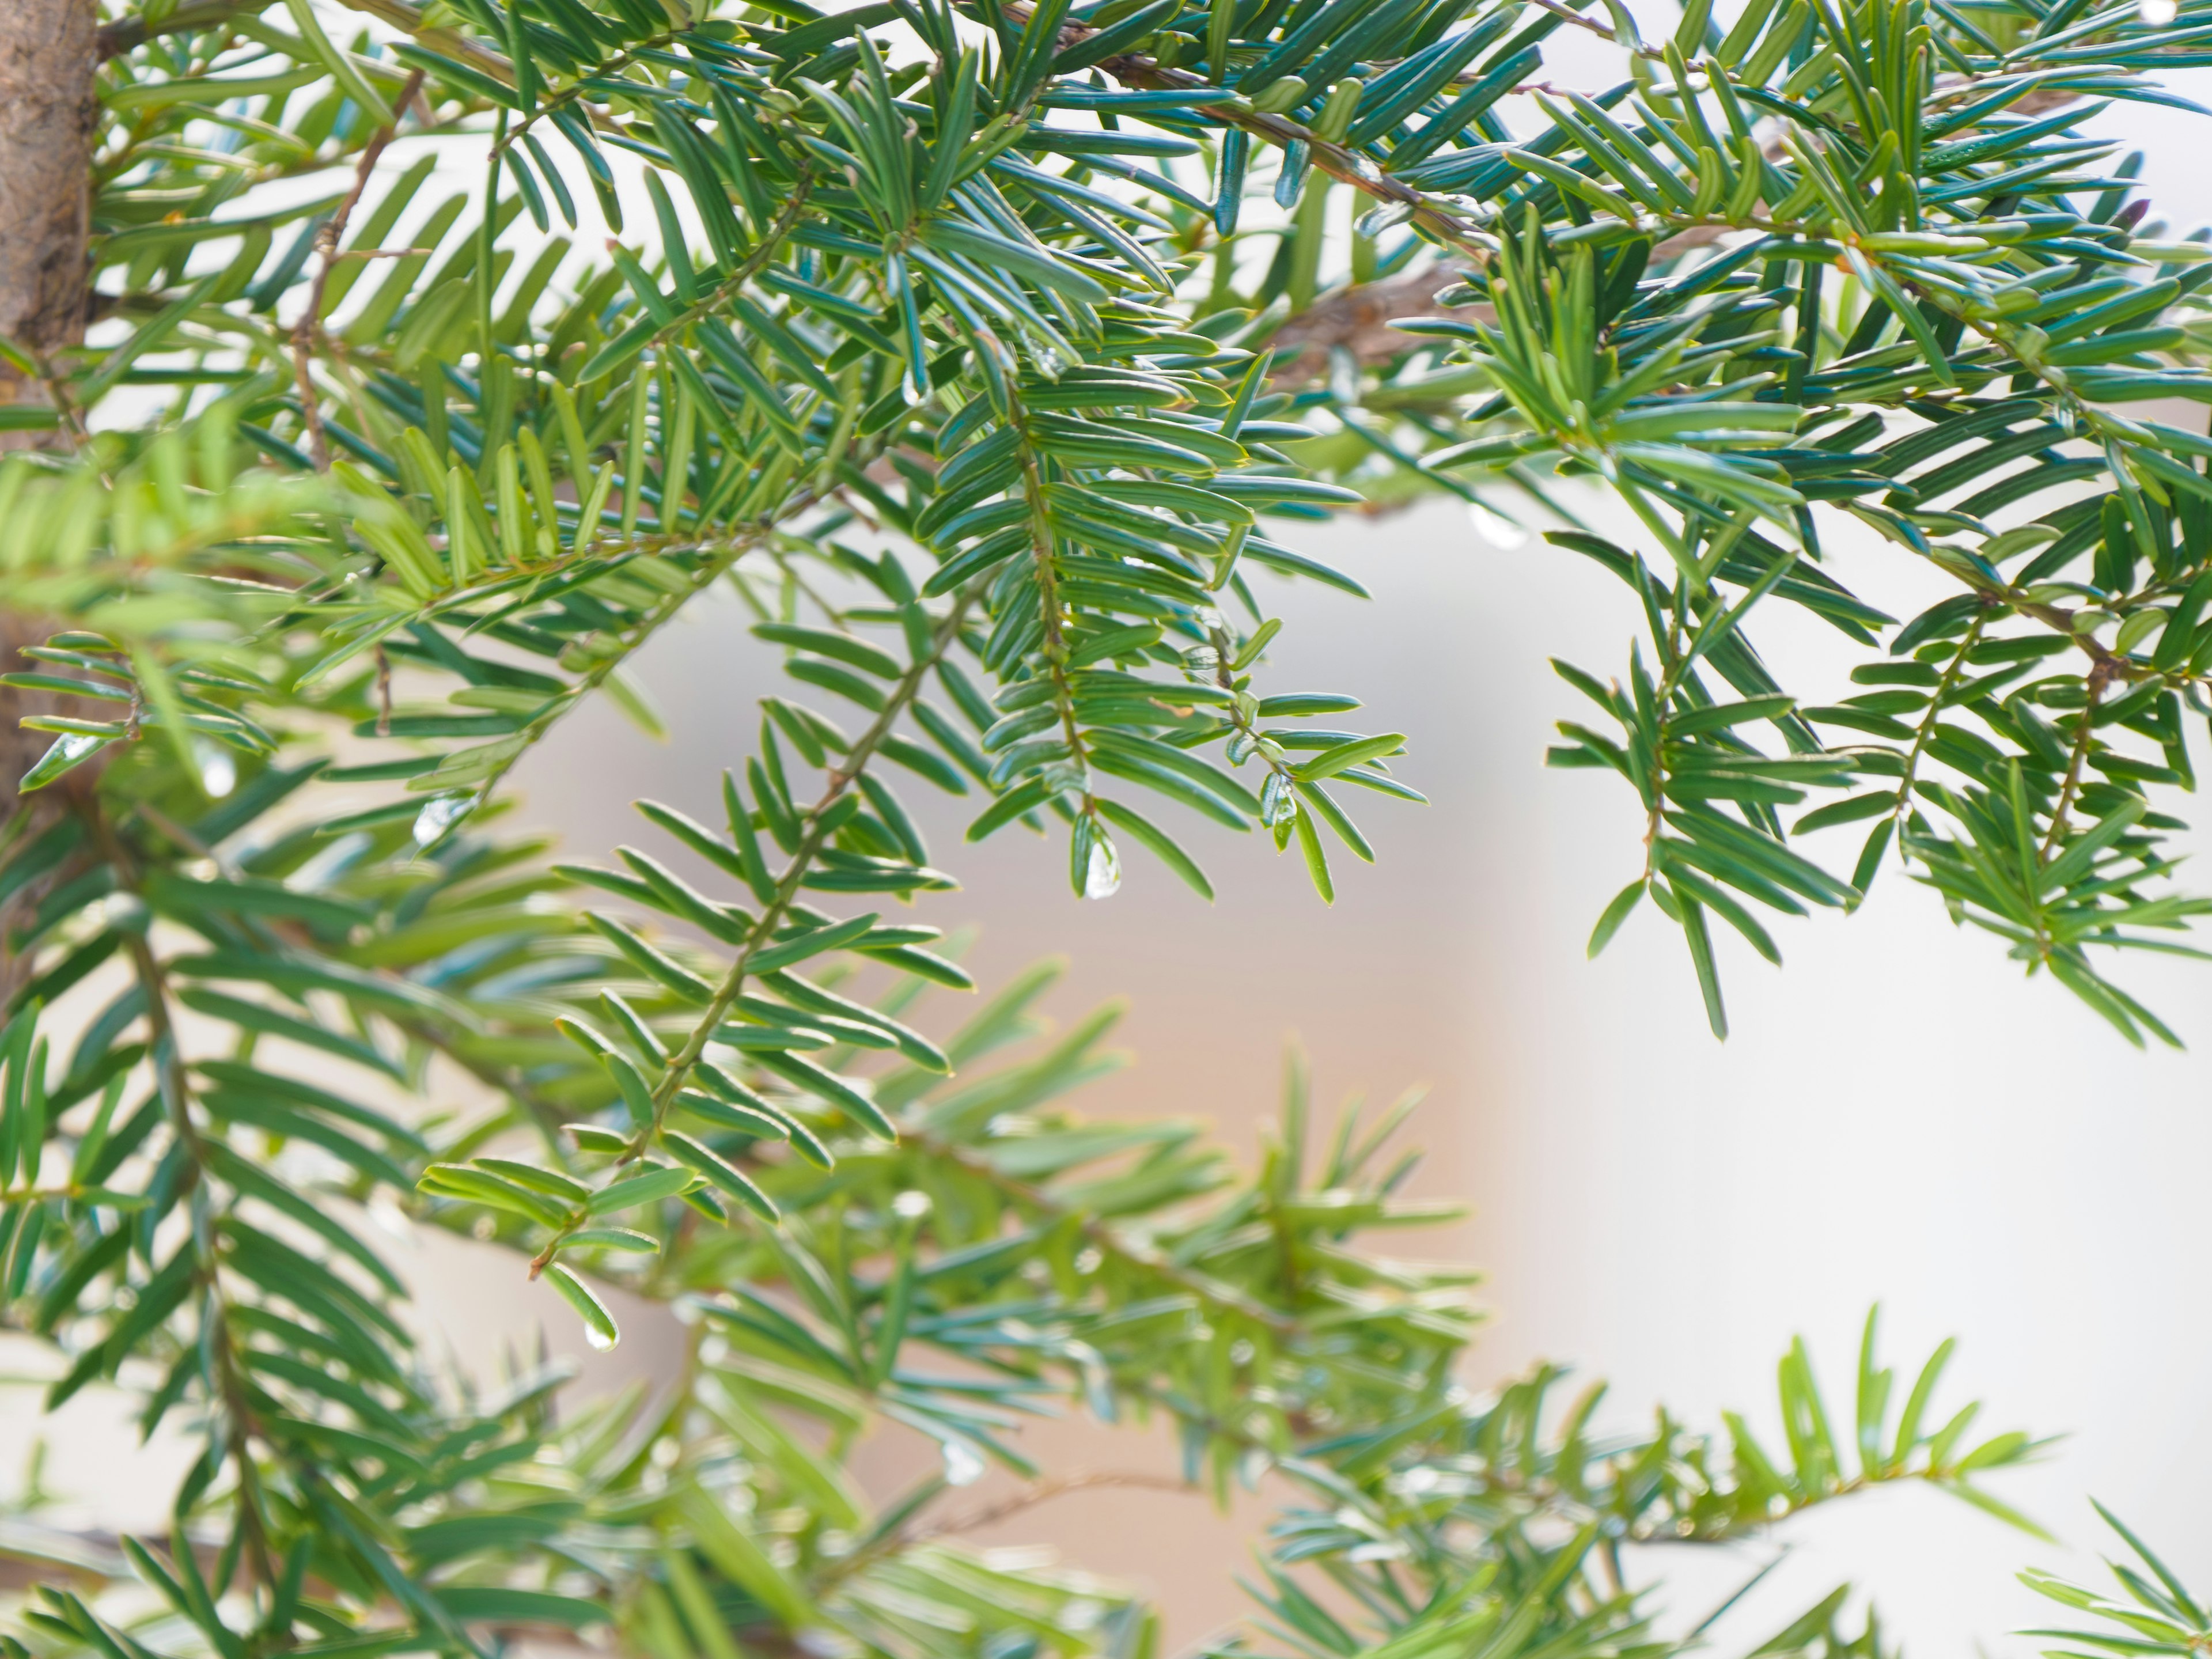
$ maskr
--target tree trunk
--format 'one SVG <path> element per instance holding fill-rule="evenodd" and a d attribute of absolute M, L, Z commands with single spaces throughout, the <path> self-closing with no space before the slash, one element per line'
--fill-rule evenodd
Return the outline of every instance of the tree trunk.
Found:
<path fill-rule="evenodd" d="M 0 337 L 36 357 L 82 342 L 87 313 L 91 154 L 96 127 L 97 15 L 94 0 L 0 0 Z M 0 364 L 0 401 L 47 400 L 45 388 Z"/>
<path fill-rule="evenodd" d="M 88 309 L 91 159 L 98 121 L 94 76 L 98 57 L 96 0 L 0 0 L 0 337 L 37 362 L 82 341 Z M 22 805 L 19 781 L 52 740 L 46 734 L 20 730 L 19 719 L 55 702 L 0 688 L 0 823 L 13 818 Z M 45 883 L 33 882 L 0 908 L 0 1000 L 12 996 L 30 966 L 9 948 L 9 933 L 44 896 Z M 0 671 L 21 667 L 16 652 L 52 631 L 38 618 L 0 611 Z M 52 402 L 48 386 L 0 362 L 0 403 Z M 0 448 L 40 441 L 34 434 L 0 433 Z M 41 816 L 60 807 L 30 798 Z"/>

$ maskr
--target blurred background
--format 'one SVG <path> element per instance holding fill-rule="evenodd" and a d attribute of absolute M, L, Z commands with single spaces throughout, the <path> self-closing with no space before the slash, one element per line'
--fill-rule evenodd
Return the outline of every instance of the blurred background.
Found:
<path fill-rule="evenodd" d="M 1187 819 L 1180 825 L 1221 893 L 1211 908 L 1133 849 L 1121 893 L 1101 903 L 1070 896 L 1061 848 L 1008 830 L 981 850 L 961 842 L 962 803 L 923 802 L 935 860 L 964 887 L 925 902 L 923 920 L 975 932 L 966 960 L 986 988 L 1043 955 L 1070 959 L 1048 1006 L 1062 1021 L 1120 997 L 1131 1065 L 1080 1103 L 1097 1115 L 1200 1117 L 1241 1155 L 1275 1110 L 1286 1044 L 1310 1056 L 1320 1103 L 1428 1091 L 1405 1137 L 1429 1153 L 1413 1190 L 1468 1203 L 1464 1222 L 1402 1240 L 1402 1252 L 1480 1265 L 1488 1322 L 1465 1380 L 1478 1389 L 1552 1359 L 1613 1382 L 1607 1413 L 1626 1424 L 1664 1404 L 1700 1426 L 1735 1407 L 1771 1433 L 1774 1361 L 1802 1332 L 1832 1394 L 1847 1398 L 1862 1322 L 1879 1301 L 1887 1358 L 1912 1367 L 1945 1335 L 1961 1339 L 1945 1397 L 1986 1401 L 1983 1425 L 2061 1437 L 2039 1468 L 1991 1484 L 2057 1536 L 2045 1544 L 1927 1492 L 1876 1493 L 1732 1551 L 1647 1551 L 1673 1628 L 1686 1628 L 1780 1550 L 1789 1557 L 1730 1621 L 1725 1647 L 1741 1652 L 1843 1580 L 1869 1589 L 1908 1652 L 2028 1654 L 2042 1644 L 2011 1633 L 2049 1614 L 2011 1576 L 2030 1563 L 2094 1571 L 2095 1495 L 2198 1583 L 2212 1583 L 2212 1517 L 2199 1497 L 2212 1449 L 2204 1399 L 2212 1250 L 2204 1218 L 2212 1112 L 2212 964 L 2143 959 L 2119 974 L 2191 1046 L 2140 1054 L 2047 980 L 2025 982 L 1994 939 L 1954 929 L 1935 896 L 1889 867 L 1856 916 L 1824 915 L 1778 931 L 1786 971 L 1720 940 L 1734 1036 L 1711 1040 L 1680 936 L 1644 913 L 1593 963 L 1583 945 L 1603 904 L 1638 867 L 1640 825 L 1630 793 L 1607 775 L 1542 769 L 1552 721 L 1579 713 L 1548 657 L 1617 673 L 1635 625 L 1626 590 L 1592 563 L 1454 503 L 1435 501 L 1390 516 L 1288 526 L 1285 538 L 1358 577 L 1372 601 L 1258 576 L 1263 604 L 1286 621 L 1262 679 L 1362 696 L 1364 729 L 1408 733 L 1404 775 L 1432 803 L 1358 802 L 1379 863 L 1343 867 L 1333 909 L 1267 843 Z M 524 814 L 586 858 L 639 836 L 638 797 L 718 816 L 719 767 L 740 758 L 776 669 L 733 601 L 709 603 L 660 636 L 640 666 L 672 733 L 649 746 L 606 704 L 586 706 L 523 769 Z M 1104 1483 L 974 1529 L 980 1542 L 1051 1542 L 1072 1559 L 1151 1589 L 1166 1609 L 1170 1653 L 1187 1651 L 1238 1615 L 1266 1494 L 1218 1516 L 1205 1497 Z M 599 1389 L 666 1364 L 675 1333 L 632 1308 L 615 1355 L 589 1354 L 563 1307 L 502 1255 L 421 1234 L 402 1241 L 437 1339 L 475 1370 L 547 1340 Z M 29 1387 L 0 1387 L 0 1492 L 12 1495 L 41 1436 L 45 1482 L 106 1525 L 131 1525 L 171 1486 L 162 1447 L 135 1450 L 124 1403 L 91 1393 L 44 1425 Z M 2094 125 L 2142 149 L 2154 212 L 2185 229 L 2212 217 L 2212 121 L 2179 111 L 2118 106 Z M 1068 1423 L 1039 1425 L 1030 1446 L 1068 1471 L 1149 1481 L 1175 1472 L 1164 1437 Z M 1840 691 L 1848 662 L 1820 623 L 1768 610 L 1753 632 L 1807 695 Z M 1837 537 L 1835 574 L 1900 617 L 1935 594 L 1896 554 Z M 1604 44 L 1569 28 L 1553 37 L 1547 74 L 1565 85 L 1607 83 Z M 889 1437 L 866 1449 L 864 1474 L 883 1493 L 929 1466 L 934 1449 Z M 946 1504 L 973 1520 L 1006 1492 L 993 1478 Z M 962 1017 L 957 997 L 935 992 L 920 1021 L 941 1031 Z M 1857 845 L 1847 829 L 1815 850 L 1846 866 Z M 0 1370 L 37 1376 L 36 1352 L 8 1346 Z M 1619 516 L 1579 495 L 1571 507 L 1601 531 Z"/>

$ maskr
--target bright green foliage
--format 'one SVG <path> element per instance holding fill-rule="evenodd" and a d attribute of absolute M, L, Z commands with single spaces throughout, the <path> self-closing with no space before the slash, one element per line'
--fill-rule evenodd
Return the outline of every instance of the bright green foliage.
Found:
<path fill-rule="evenodd" d="M 1650 534 L 1649 556 L 1575 530 L 1549 538 L 1599 561 L 1632 588 L 1649 629 L 1621 681 L 1558 665 L 1605 714 L 1603 730 L 1565 722 L 1553 764 L 1614 769 L 1637 789 L 1648 817 L 1645 868 L 1599 921 L 1595 952 L 1645 896 L 1685 930 L 1716 1035 L 1727 1030 L 1706 917 L 1716 914 L 1778 963 L 1759 911 L 1856 905 L 1895 843 L 1954 915 L 2001 935 L 2031 970 L 2044 966 L 2135 1042 L 2166 1028 L 2095 968 L 2089 946 L 2164 948 L 2207 902 L 2173 892 L 2149 785 L 2193 787 L 2183 710 L 2203 712 L 2212 551 L 2211 441 L 2129 409 L 2154 399 L 2212 400 L 2212 378 L 2188 367 L 2187 310 L 2212 273 L 2212 247 L 2153 239 L 2109 145 L 2075 137 L 2090 93 L 2170 101 L 2136 71 L 2197 58 L 2124 8 L 1791 4 L 1749 7 L 1724 40 L 1697 14 L 1664 51 L 1640 48 L 1633 79 L 1597 99 L 1540 97 L 1552 130 L 1523 149 L 1501 140 L 1420 162 L 1406 178 L 1484 200 L 1498 250 L 1456 295 L 1490 303 L 1490 319 L 1409 324 L 1459 347 L 1497 395 L 1462 416 L 1484 429 L 1422 459 L 1449 477 L 1524 476 L 1531 465 L 1602 477 Z M 1819 505 L 1857 520 L 1960 589 L 1898 629 L 1824 571 Z M 1798 604 L 1869 650 L 1847 698 L 1808 708 L 1763 662 L 1746 628 L 1749 611 L 1770 597 Z M 1846 879 L 1789 845 L 1792 834 L 1850 823 L 1870 824 Z M 1753 233 L 1685 255 L 1680 240 L 1721 227 Z M 1814 789 L 1850 793 L 1784 822 Z M 2013 112 L 2028 99 L 2063 107 L 2036 118 Z"/>
<path fill-rule="evenodd" d="M 1785 1449 L 1676 1424 L 1616 1436 L 1548 1371 L 1480 1402 L 1451 1380 L 1472 1326 L 1462 1275 L 1368 1252 L 1368 1231 L 1418 1221 L 1383 1122 L 1313 1135 L 1299 1078 L 1256 1174 L 1240 1177 L 1187 1125 L 1084 1123 L 1063 1097 L 1107 1066 L 1105 1015 L 1041 1042 L 1034 973 L 960 1020 L 941 994 L 975 988 L 908 901 L 946 889 L 906 800 L 918 786 L 966 799 L 974 842 L 1019 825 L 1066 837 L 1075 892 L 1109 896 L 1132 847 L 1210 896 L 1174 824 L 1183 811 L 1291 846 L 1328 900 L 1333 854 L 1372 857 L 1349 803 L 1421 799 L 1394 770 L 1400 736 L 1333 726 L 1357 699 L 1272 682 L 1268 582 L 1359 586 L 1281 540 L 1285 523 L 1433 488 L 1504 504 L 1595 474 L 1633 507 L 1651 551 L 1559 533 L 1627 581 L 1650 630 L 1618 683 L 1563 668 L 1617 730 L 1569 726 L 1560 761 L 1620 770 L 1649 811 L 1648 866 L 1599 924 L 1600 944 L 1645 896 L 1683 926 L 1719 1029 L 1709 913 L 1773 953 L 1757 910 L 1855 905 L 1894 843 L 1951 902 L 2136 1035 L 2156 1021 L 2097 974 L 2088 946 L 2160 941 L 2201 904 L 2168 895 L 2149 787 L 2189 782 L 2180 720 L 2212 655 L 2212 443 L 2114 407 L 2212 391 L 2178 359 L 2203 249 L 2153 239 L 2103 145 L 2071 136 L 2099 97 L 2160 98 L 2144 71 L 2196 59 L 2200 3 L 2172 30 L 2078 2 L 1697 4 L 1663 49 L 1542 0 L 893 1 L 823 16 L 800 0 L 151 0 L 106 25 L 93 345 L 9 361 L 45 395 L 0 416 L 49 446 L 0 464 L 0 605 L 59 623 L 9 684 L 55 739 L 0 835 L 13 994 L 0 1036 L 0 1311 L 64 1358 L 50 1401 L 113 1382 L 202 1446 L 167 1541 L 132 1540 L 23 1613 L 20 1639 L 55 1656 L 484 1653 L 514 1632 L 612 1623 L 623 1652 L 1147 1659 L 1148 1610 L 1079 1576 L 997 1566 L 939 1528 L 937 1481 L 873 1510 L 843 1467 L 857 1433 L 886 1419 L 937 1439 L 951 1476 L 1021 1460 L 1020 1419 L 1055 1405 L 1175 1423 L 1191 1480 L 1220 1492 L 1274 1470 L 1305 1493 L 1272 1540 L 1261 1640 L 1310 1656 L 1670 1653 L 1619 1551 L 1640 1538 L 1729 1539 L 1873 1483 L 1917 1479 L 2005 1514 L 1973 1479 L 2034 1450 L 1931 1402 L 1947 1349 L 1902 1393 L 1866 1346 L 1847 1423 L 1822 1405 L 1802 1349 L 1780 1368 Z M 594 692 L 654 726 L 629 662 L 690 600 L 722 586 L 793 679 L 725 775 L 714 823 L 642 802 L 638 845 L 568 863 L 498 827 L 516 762 Z M 504 1244 L 611 1346 L 610 1283 L 681 1310 L 691 1361 L 664 1395 L 553 1411 L 555 1375 L 476 1398 L 415 1351 L 366 1206 Z M 1447 290 L 1389 345 L 1322 342 L 1317 376 L 1271 375 L 1270 341 L 1327 311 L 1331 189 L 1372 198 L 1350 241 L 1351 280 Z M 1746 617 L 1764 599 L 1804 605 L 1866 649 L 1850 702 L 1802 708 L 1755 653 Z M 1848 513 L 1960 592 L 1899 628 L 1826 572 L 1819 536 Z M 1616 35 L 1632 78 L 1595 96 L 1546 92 L 1542 135 L 1520 143 L 1496 111 L 1567 23 Z M 1844 1633 L 1839 1592 L 1769 1645 L 1880 1659 L 1877 1629 Z M 1796 830 L 1873 821 L 1848 880 L 1788 844 Z M 593 208 L 616 235 L 602 264 L 568 245 Z M 433 1066 L 479 1085 L 465 1110 L 433 1091 Z"/>
<path fill-rule="evenodd" d="M 1559 534 L 1628 581 L 1651 635 L 1620 678 L 1567 674 L 1604 708 L 1553 759 L 1621 771 L 1649 815 L 1644 871 L 1599 924 L 1598 945 L 1647 896 L 1684 929 L 1717 1031 L 1726 1029 L 1708 917 L 1778 956 L 1760 912 L 1856 905 L 1892 852 L 2032 969 L 2045 967 L 2135 1040 L 2166 1029 L 2098 968 L 2093 946 L 2167 948 L 2203 902 L 2172 890 L 2153 789 L 2194 783 L 2182 729 L 2212 651 L 2212 442 L 2142 413 L 2148 399 L 2212 398 L 2189 345 L 2207 247 L 2157 237 L 2110 146 L 2076 130 L 2112 99 L 2173 102 L 2151 73 L 2203 58 L 2191 15 L 2157 25 L 2124 5 L 1754 3 L 1730 19 L 1693 5 L 1668 43 L 1559 9 L 1455 0 L 1016 6 L 895 0 L 818 17 L 809 5 L 349 1 L 379 26 L 344 46 L 313 9 L 197 2 L 116 21 L 97 246 L 121 337 L 45 373 L 55 409 L 10 411 L 80 433 L 121 386 L 179 387 L 173 418 L 102 445 L 106 478 L 11 528 L 17 565 L 104 546 L 97 498 L 119 485 L 112 544 L 136 587 L 174 565 L 194 447 L 227 477 L 233 442 L 217 435 L 155 464 L 152 432 L 210 422 L 301 474 L 331 455 L 319 541 L 283 561 L 314 648 L 275 683 L 367 724 L 364 654 L 438 669 L 472 701 L 377 717 L 378 733 L 447 740 L 410 784 L 458 822 L 577 696 L 603 687 L 635 707 L 621 665 L 696 589 L 741 569 L 808 696 L 855 706 L 842 718 L 776 704 L 740 805 L 847 890 L 903 892 L 929 883 L 878 778 L 856 819 L 807 836 L 816 804 L 775 754 L 866 775 L 876 755 L 978 800 L 976 837 L 1015 819 L 1063 821 L 1078 890 L 1110 891 L 1133 844 L 1206 893 L 1171 808 L 1296 842 L 1326 899 L 1330 843 L 1369 858 L 1346 787 L 1413 795 L 1386 767 L 1393 742 L 1305 723 L 1354 705 L 1266 684 L 1259 569 L 1358 587 L 1278 540 L 1273 520 L 1435 487 L 1502 504 L 1558 477 L 1596 476 L 1634 509 L 1649 550 Z M 1328 349 L 1320 378 L 1270 386 L 1263 347 L 1326 284 L 1331 190 L 1365 198 L 1349 252 L 1355 282 L 1429 270 L 1401 350 Z M 1868 650 L 1840 702 L 1792 692 L 1758 654 L 1748 613 L 1770 598 L 1804 605 Z M 1850 517 L 1959 591 L 1899 627 L 1825 569 L 1821 541 Z M 381 161 L 386 123 L 490 137 L 483 183 L 426 210 L 438 160 Z M 1570 23 L 1613 38 L 1630 78 L 1589 96 L 1539 82 L 1544 37 Z M 857 516 L 920 544 L 934 568 L 889 568 L 830 540 Z M 606 264 L 580 270 L 556 228 L 592 202 L 618 234 Z M 1847 869 L 1819 866 L 1792 836 L 1852 823 L 1865 838 Z M 137 643 L 147 719 L 178 723 L 156 640 Z M 1545 129 L 1523 143 L 1501 123 L 1498 100 L 1534 83 Z M 643 161 L 650 217 L 625 224 L 614 154 Z M 141 720 L 73 733 L 44 776 Z M 1244 199 L 1272 169 L 1275 222 Z M 303 204 L 289 181 L 322 172 L 332 190 Z M 517 647 L 533 668 L 460 645 Z"/>

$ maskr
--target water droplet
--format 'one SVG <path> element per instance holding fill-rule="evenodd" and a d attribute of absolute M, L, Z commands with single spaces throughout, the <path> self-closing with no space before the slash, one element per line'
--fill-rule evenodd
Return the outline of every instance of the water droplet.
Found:
<path fill-rule="evenodd" d="M 416 818 L 412 833 L 418 846 L 428 846 L 461 817 L 466 810 L 467 798 L 460 795 L 447 795 L 435 798 L 425 805 Z"/>
<path fill-rule="evenodd" d="M 1057 343 L 1044 335 L 1030 332 L 1029 341 L 1037 368 L 1045 378 L 1056 381 L 1075 363 L 1060 348 Z"/>
<path fill-rule="evenodd" d="M 1479 502 L 1469 502 L 1468 515 L 1479 536 L 1492 547 L 1501 551 L 1515 551 L 1526 544 L 1529 536 L 1525 529 L 1507 520 Z M 2171 3 L 2171 0 L 2145 0 L 2145 3 Z"/>
<path fill-rule="evenodd" d="M 969 1486 L 981 1479 L 987 1469 L 982 1459 L 964 1443 L 946 1440 L 941 1445 L 945 1479 L 948 1485 L 957 1487 Z"/>
<path fill-rule="evenodd" d="M 212 800 L 228 797 L 235 787 L 237 776 L 235 763 L 228 752 L 211 744 L 203 742 L 195 744 L 195 753 L 199 767 L 204 791 Z"/>
<path fill-rule="evenodd" d="M 927 1214 L 932 1207 L 932 1200 L 927 1193 L 910 1189 L 900 1193 L 894 1199 L 891 1206 L 894 1214 L 903 1219 L 918 1219 Z"/>
<path fill-rule="evenodd" d="M 1085 874 L 1085 897 L 1095 900 L 1109 898 L 1117 892 L 1121 882 L 1121 872 L 1117 851 L 1103 834 L 1099 834 L 1093 841 L 1090 848 Z"/>
<path fill-rule="evenodd" d="M 1226 757 L 1232 766 L 1240 766 L 1253 754 L 1257 739 L 1253 734 L 1239 730 L 1231 737 L 1225 747 Z"/>
<path fill-rule="evenodd" d="M 1282 773 L 1271 771 L 1263 785 L 1261 798 L 1261 817 L 1262 823 L 1271 828 L 1288 824 L 1295 821 L 1299 810 L 1298 802 L 1289 781 Z"/>
<path fill-rule="evenodd" d="M 616 1346 L 618 1340 L 617 1334 L 611 1330 L 604 1330 L 596 1326 L 587 1325 L 585 1328 L 586 1339 L 591 1347 L 598 1352 L 610 1352 Z"/>
<path fill-rule="evenodd" d="M 2178 15 L 2178 0 L 2139 0 L 2138 7 L 2139 15 L 2144 23 L 2155 27 L 2163 27 L 2173 22 Z"/>

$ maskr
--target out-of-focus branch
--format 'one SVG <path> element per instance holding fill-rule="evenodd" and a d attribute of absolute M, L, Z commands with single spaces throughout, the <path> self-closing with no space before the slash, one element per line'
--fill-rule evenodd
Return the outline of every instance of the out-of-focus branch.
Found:
<path fill-rule="evenodd" d="M 1402 355 L 1416 344 L 1415 337 L 1389 326 L 1395 321 L 1466 314 L 1464 308 L 1449 312 L 1435 296 L 1461 278 L 1457 269 L 1430 266 L 1418 272 L 1342 288 L 1322 296 L 1309 308 L 1287 319 L 1267 339 L 1277 355 L 1272 378 L 1278 386 L 1294 386 L 1326 376 L 1334 353 L 1347 349 L 1360 367 L 1372 367 Z"/>
<path fill-rule="evenodd" d="M 100 26 L 96 33 L 96 56 L 100 62 L 119 56 L 158 36 L 216 27 L 226 21 L 241 8 L 233 0 L 198 0 L 198 3 L 183 4 L 161 19 L 151 22 L 142 14 L 126 16 Z"/>

